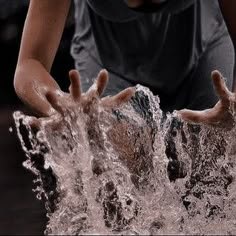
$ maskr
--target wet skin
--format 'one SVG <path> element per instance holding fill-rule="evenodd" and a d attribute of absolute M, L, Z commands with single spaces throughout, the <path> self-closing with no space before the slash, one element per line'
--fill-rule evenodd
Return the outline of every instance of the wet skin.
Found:
<path fill-rule="evenodd" d="M 31 125 L 40 129 L 42 121 L 48 120 L 50 125 L 56 128 L 61 125 L 62 118 L 68 114 L 68 109 L 77 109 L 81 108 L 82 112 L 88 115 L 87 126 L 88 139 L 96 142 L 91 142 L 91 149 L 96 157 L 94 161 L 94 173 L 99 175 L 104 171 L 101 165 L 103 157 L 96 154 L 104 149 L 104 141 L 102 137 L 102 132 L 99 127 L 98 112 L 98 106 L 102 107 L 106 112 L 104 119 L 109 119 L 110 129 L 107 135 L 114 149 L 122 163 L 126 165 L 131 173 L 134 177 L 134 184 L 138 182 L 138 173 L 145 170 L 148 172 L 152 169 L 153 143 L 152 137 L 153 133 L 152 128 L 145 121 L 141 126 L 130 119 L 118 119 L 112 112 L 131 99 L 135 92 L 135 88 L 129 88 L 114 96 L 109 96 L 100 98 L 109 80 L 107 71 L 103 70 L 99 73 L 98 77 L 94 85 L 85 93 L 81 93 L 79 73 L 73 69 L 69 75 L 71 83 L 68 94 L 61 96 L 53 92 L 49 92 L 46 97 L 53 108 L 55 112 L 52 116 L 41 118 L 32 117 Z M 179 117 L 190 122 L 203 123 L 211 125 L 223 126 L 223 124 L 227 124 L 227 127 L 232 127 L 234 121 L 233 116 L 229 109 L 231 103 L 235 104 L 235 97 L 233 93 L 229 92 L 220 73 L 217 70 L 212 73 L 213 80 L 216 90 L 219 94 L 220 100 L 214 108 L 203 111 L 194 111 L 184 110 L 178 111 Z M 129 130 L 133 131 L 132 135 L 128 135 Z"/>

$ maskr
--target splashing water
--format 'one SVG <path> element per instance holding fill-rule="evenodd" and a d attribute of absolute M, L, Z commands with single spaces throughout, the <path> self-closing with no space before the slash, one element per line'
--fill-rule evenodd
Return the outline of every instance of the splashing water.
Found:
<path fill-rule="evenodd" d="M 236 130 L 227 131 L 196 125 L 192 125 L 178 121 L 174 114 L 168 114 L 165 119 L 159 107 L 159 99 L 146 88 L 141 86 L 137 86 L 136 94 L 129 103 L 118 109 L 108 112 L 95 103 L 92 115 L 84 114 L 80 109 L 68 111 L 66 116 L 59 123 L 43 121 L 40 130 L 34 130 L 29 125 L 30 118 L 20 112 L 14 113 L 17 131 L 27 158 L 23 165 L 35 174 L 37 186 L 36 190 L 38 199 L 45 198 L 49 221 L 44 234 L 139 234 L 143 235 L 184 234 L 236 234 L 236 186 L 235 179 L 236 169 L 234 159 L 236 155 L 235 138 Z"/>

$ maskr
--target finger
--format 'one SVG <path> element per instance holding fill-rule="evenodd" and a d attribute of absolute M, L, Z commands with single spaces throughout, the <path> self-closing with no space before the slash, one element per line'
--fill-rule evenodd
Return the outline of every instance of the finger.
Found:
<path fill-rule="evenodd" d="M 104 69 L 100 71 L 98 75 L 97 81 L 96 82 L 98 95 L 101 96 L 107 85 L 109 78 L 107 70 Z"/>
<path fill-rule="evenodd" d="M 117 94 L 118 95 L 113 96 L 113 99 L 116 105 L 119 106 L 129 101 L 134 94 L 135 92 L 135 87 L 131 87 L 129 88 L 128 88 L 124 90 Z"/>
<path fill-rule="evenodd" d="M 195 123 L 203 123 L 208 124 L 214 121 L 215 123 L 214 118 L 215 116 L 213 111 L 209 111 L 212 109 L 208 109 L 203 111 L 195 111 L 187 109 L 182 109 L 184 110 L 177 111 L 177 115 L 182 119 L 185 121 Z"/>
<path fill-rule="evenodd" d="M 100 71 L 96 80 L 92 86 L 89 89 L 86 93 L 87 96 L 86 97 L 91 99 L 92 98 L 97 98 L 102 95 L 103 91 L 104 91 L 106 86 L 108 82 L 108 73 L 105 69 Z"/>
<path fill-rule="evenodd" d="M 135 92 L 135 87 L 131 87 L 122 91 L 116 95 L 112 97 L 106 97 L 101 100 L 102 105 L 111 108 L 116 108 L 129 101 L 134 94 Z"/>
<path fill-rule="evenodd" d="M 223 77 L 219 71 L 216 70 L 212 72 L 212 77 L 214 85 L 215 88 L 218 94 L 223 102 L 229 102 L 230 92 L 227 87 L 226 85 Z"/>
<path fill-rule="evenodd" d="M 73 99 L 75 100 L 79 100 L 81 96 L 81 88 L 79 72 L 76 70 L 72 70 L 69 72 L 69 76 L 70 82 L 71 83 L 69 88 L 70 94 L 71 94 Z"/>
<path fill-rule="evenodd" d="M 63 108 L 62 107 L 59 103 L 59 99 L 57 94 L 50 91 L 48 93 L 47 91 L 46 97 L 48 101 L 54 109 L 60 113 L 60 114 L 64 114 Z"/>

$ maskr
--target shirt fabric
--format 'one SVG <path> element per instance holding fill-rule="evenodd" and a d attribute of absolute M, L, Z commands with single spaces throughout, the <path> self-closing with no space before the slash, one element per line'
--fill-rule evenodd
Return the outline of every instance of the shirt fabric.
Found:
<path fill-rule="evenodd" d="M 123 85 L 127 82 L 127 86 L 139 83 L 148 87 L 162 98 L 166 98 L 163 102 L 167 104 L 169 100 L 174 99 L 189 81 L 190 76 L 199 64 L 199 61 L 210 45 L 220 38 L 225 36 L 228 37 L 228 33 L 222 16 L 219 8 L 217 0 L 171 0 L 159 10 L 154 13 L 142 13 L 133 11 L 121 0 L 75 0 L 75 14 L 76 24 L 75 33 L 72 43 L 71 51 L 76 63 L 76 68 L 82 73 L 82 85 L 86 89 L 90 86 L 99 69 L 106 68 L 115 79 L 113 79 L 114 83 L 121 81 Z M 120 84 L 119 90 L 123 89 L 122 85 Z"/>

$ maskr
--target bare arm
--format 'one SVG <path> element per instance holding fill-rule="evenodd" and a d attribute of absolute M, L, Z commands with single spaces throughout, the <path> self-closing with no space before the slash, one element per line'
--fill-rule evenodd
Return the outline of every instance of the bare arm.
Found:
<path fill-rule="evenodd" d="M 16 92 L 21 99 L 40 115 L 47 116 L 51 114 L 53 110 L 50 104 L 46 100 L 45 96 L 48 91 L 59 91 L 59 87 L 52 77 L 50 75 L 50 71 L 58 46 L 60 42 L 65 23 L 70 6 L 72 0 L 31 0 L 24 27 L 21 44 L 18 61 L 15 74 L 14 85 Z"/>
<path fill-rule="evenodd" d="M 222 14 L 224 18 L 229 32 L 234 45 L 235 50 L 236 48 L 236 1 L 234 0 L 219 0 L 219 2 L 221 9 Z M 236 92 L 236 74 L 234 76 L 234 81 L 233 92 Z M 236 70 L 234 71 L 236 72 Z"/>

